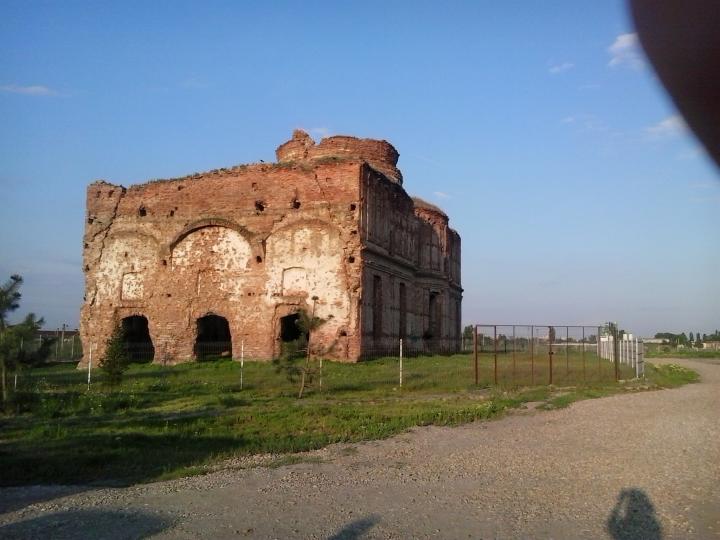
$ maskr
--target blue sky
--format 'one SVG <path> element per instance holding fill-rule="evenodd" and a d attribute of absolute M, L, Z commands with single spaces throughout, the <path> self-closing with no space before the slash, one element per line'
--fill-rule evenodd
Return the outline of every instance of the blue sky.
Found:
<path fill-rule="evenodd" d="M 0 275 L 23 274 L 23 310 L 45 315 L 48 327 L 77 324 L 82 295 L 81 256 L 85 185 L 98 178 L 125 185 L 274 157 L 274 149 L 300 126 L 315 136 L 345 134 L 388 139 L 398 148 L 407 191 L 442 205 L 463 237 L 464 322 L 594 324 L 611 319 L 641 335 L 661 331 L 711 332 L 720 326 L 720 253 L 716 240 L 720 225 L 720 183 L 718 173 L 681 120 L 640 53 L 623 1 L 564 1 L 547 2 L 176 2 L 3 2 L 0 6 L 0 181 L 4 201 L 0 215 Z"/>

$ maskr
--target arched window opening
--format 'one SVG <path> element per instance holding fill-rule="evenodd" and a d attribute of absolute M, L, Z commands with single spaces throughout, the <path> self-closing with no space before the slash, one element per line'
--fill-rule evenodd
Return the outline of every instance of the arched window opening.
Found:
<path fill-rule="evenodd" d="M 123 332 L 123 344 L 129 360 L 134 363 L 148 363 L 153 361 L 155 351 L 149 331 L 148 319 L 144 316 L 134 315 L 122 319 L 121 324 Z"/>
<path fill-rule="evenodd" d="M 228 321 L 223 317 L 211 314 L 197 319 L 197 335 L 194 350 L 195 356 L 197 360 L 202 361 L 216 360 L 220 358 L 232 358 L 232 346 L 231 335 Z"/>

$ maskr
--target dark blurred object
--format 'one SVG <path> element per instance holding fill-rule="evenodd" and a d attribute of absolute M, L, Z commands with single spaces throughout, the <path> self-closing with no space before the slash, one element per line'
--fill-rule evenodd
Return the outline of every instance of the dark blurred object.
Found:
<path fill-rule="evenodd" d="M 720 2 L 716 0 L 630 0 L 631 9 L 641 43 L 660 78 L 689 126 L 701 140 L 716 163 L 720 166 Z"/>

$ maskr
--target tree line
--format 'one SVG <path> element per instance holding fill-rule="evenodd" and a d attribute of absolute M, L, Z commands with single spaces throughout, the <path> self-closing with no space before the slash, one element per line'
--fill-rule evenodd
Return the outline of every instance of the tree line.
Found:
<path fill-rule="evenodd" d="M 662 332 L 656 333 L 654 337 L 657 339 L 666 339 L 671 345 L 676 346 L 680 345 L 685 346 L 689 346 L 702 347 L 702 343 L 713 341 L 720 341 L 720 330 L 715 330 L 715 332 L 711 334 L 696 332 L 697 333 L 690 332 L 687 334 L 684 332 L 679 334 L 667 332 Z"/>

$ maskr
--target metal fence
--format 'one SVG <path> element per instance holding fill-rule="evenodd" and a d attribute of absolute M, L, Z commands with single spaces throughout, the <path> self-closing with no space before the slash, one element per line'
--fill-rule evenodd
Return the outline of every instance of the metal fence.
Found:
<path fill-rule="evenodd" d="M 510 325 L 481 324 L 473 326 L 473 361 L 478 367 L 483 356 L 491 356 L 493 365 L 493 383 L 498 384 L 504 381 L 514 384 L 528 383 L 532 385 L 541 384 L 571 384 L 575 382 L 595 382 L 612 379 L 640 377 L 644 375 L 643 346 L 641 341 L 625 341 L 619 353 L 610 352 L 609 344 L 614 343 L 613 338 L 609 333 L 612 329 L 604 326 L 568 325 Z"/>
<path fill-rule="evenodd" d="M 374 339 L 372 345 L 363 345 L 360 358 L 362 360 L 369 360 L 387 357 L 392 357 L 399 358 L 400 356 L 411 357 L 441 355 L 451 355 L 463 352 L 461 344 L 455 339 L 426 339 L 419 337 L 408 337 L 404 338 L 392 338 Z"/>
<path fill-rule="evenodd" d="M 643 376 L 643 343 L 629 336 L 615 340 L 603 326 L 560 325 L 505 325 L 484 324 L 472 326 L 473 331 L 458 344 L 455 340 L 392 339 L 364 352 L 362 363 L 329 362 L 315 355 L 307 358 L 307 348 L 299 347 L 295 352 L 297 368 L 307 371 L 309 384 L 312 388 L 339 393 L 360 390 L 383 393 L 404 390 L 442 394 L 491 387 L 570 386 L 580 384 L 604 383 Z M 230 342 L 202 342 L 195 345 L 194 354 L 199 362 L 208 362 L 231 358 L 235 360 L 232 369 L 239 369 L 239 388 L 255 388 L 270 393 L 293 393 L 294 383 L 280 365 L 247 357 L 244 351 L 253 349 L 243 341 L 235 351 Z M 173 359 L 162 357 L 162 350 L 154 348 L 151 342 L 126 342 L 124 346 L 130 362 L 137 363 L 171 364 Z M 60 346 L 57 342 L 39 341 L 34 346 L 50 347 L 50 358 L 79 358 L 82 352 L 77 336 L 72 336 Z M 93 358 L 92 369 L 98 366 L 98 358 Z"/>
<path fill-rule="evenodd" d="M 30 363 L 44 361 L 76 361 L 80 359 L 83 354 L 81 341 L 77 333 L 65 334 L 58 330 L 55 335 L 43 334 L 28 340 L 22 340 L 19 349 L 21 357 Z"/>

